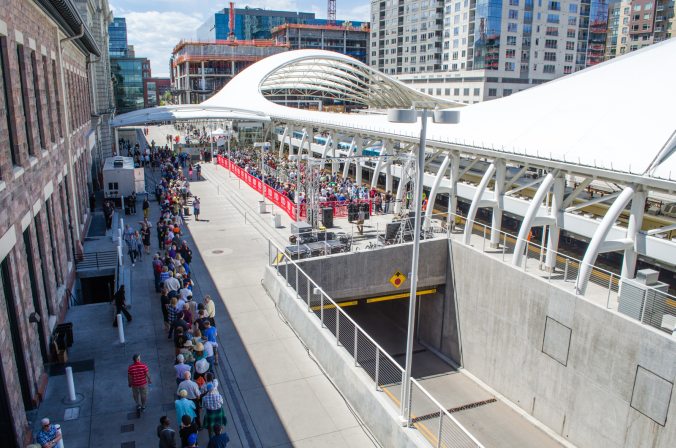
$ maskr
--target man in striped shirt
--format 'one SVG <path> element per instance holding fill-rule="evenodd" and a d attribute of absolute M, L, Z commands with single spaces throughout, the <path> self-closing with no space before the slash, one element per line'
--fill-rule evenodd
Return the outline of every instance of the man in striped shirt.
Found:
<path fill-rule="evenodd" d="M 133 354 L 133 364 L 128 367 L 128 385 L 132 390 L 133 398 L 137 405 L 137 410 L 145 410 L 146 404 L 148 386 L 151 382 L 148 366 L 141 362 L 141 358 L 139 354 Z"/>

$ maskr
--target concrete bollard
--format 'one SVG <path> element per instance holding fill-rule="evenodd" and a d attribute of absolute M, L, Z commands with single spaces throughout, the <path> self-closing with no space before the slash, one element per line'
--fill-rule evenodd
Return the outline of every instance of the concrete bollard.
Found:
<path fill-rule="evenodd" d="M 68 394 L 68 400 L 71 402 L 77 402 L 77 396 L 75 390 L 72 367 L 68 366 L 65 370 L 67 382 Z"/>
<path fill-rule="evenodd" d="M 120 344 L 124 344 L 125 342 L 124 330 L 123 326 L 122 315 L 118 313 L 116 317 L 117 321 L 118 335 Z"/>
<path fill-rule="evenodd" d="M 120 245 L 119 244 L 117 248 L 118 250 L 118 265 L 121 266 L 123 265 L 123 257 L 122 246 Z"/>

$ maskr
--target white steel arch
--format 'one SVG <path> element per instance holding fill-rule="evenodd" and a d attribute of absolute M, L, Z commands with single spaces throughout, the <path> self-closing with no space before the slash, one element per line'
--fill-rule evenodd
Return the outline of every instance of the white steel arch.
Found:
<path fill-rule="evenodd" d="M 671 88 L 676 67 L 676 38 L 508 97 L 463 107 L 460 123 L 451 125 L 429 123 L 426 147 L 431 154 L 452 155 L 450 180 L 445 177 L 448 169 L 438 170 L 436 175 L 425 175 L 425 185 L 451 194 L 452 208 L 459 197 L 472 201 L 472 208 L 487 207 L 525 218 L 517 244 L 521 250 L 532 223 L 550 225 L 550 250 L 555 250 L 560 228 L 592 239 L 586 260 L 594 260 L 600 251 L 622 248 L 629 257 L 622 273 L 632 278 L 636 252 L 670 264 L 676 264 L 676 243 L 640 231 L 639 205 L 650 191 L 672 196 L 676 192 L 676 126 L 670 108 L 676 101 L 676 89 Z M 369 141 L 392 142 L 390 151 L 408 151 L 418 143 L 420 124 L 390 124 L 382 113 L 341 114 L 289 108 L 271 101 L 286 96 L 346 100 L 374 109 L 405 107 L 445 108 L 464 106 L 421 93 L 347 56 L 318 50 L 300 50 L 271 56 L 249 67 L 208 100 L 192 109 L 176 107 L 133 112 L 116 118 L 112 124 L 118 126 L 167 121 L 230 117 L 243 120 L 272 121 L 288 141 L 289 149 L 302 148 L 318 154 L 327 153 L 327 142 L 317 146 L 312 136 L 330 132 L 332 149 L 345 142 L 351 147 L 347 157 L 358 155 Z M 636 203 L 629 229 L 619 226 L 609 217 L 601 222 L 575 214 L 571 207 L 583 207 L 578 197 L 591 182 L 603 182 L 617 186 L 615 193 L 622 201 L 610 206 L 611 211 L 625 210 L 630 187 Z M 480 179 L 488 167 L 504 162 L 509 170 L 492 199 L 484 198 L 475 185 L 459 182 L 463 174 L 477 173 Z M 512 193 L 538 185 L 540 200 L 554 188 L 552 210 L 544 210 L 540 202 L 533 203 Z M 514 184 L 530 168 L 547 176 L 528 186 Z M 567 195 L 564 175 L 577 180 Z M 350 160 L 357 166 L 357 178 L 361 179 L 362 162 L 354 157 Z M 386 167 L 390 172 L 403 173 L 402 167 L 389 163 Z M 305 130 L 302 146 L 292 131 Z M 486 185 L 494 173 L 486 177 Z"/>

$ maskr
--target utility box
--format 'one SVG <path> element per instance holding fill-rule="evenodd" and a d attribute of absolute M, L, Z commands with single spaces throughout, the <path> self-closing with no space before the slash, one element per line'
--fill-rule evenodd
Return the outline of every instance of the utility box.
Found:
<path fill-rule="evenodd" d="M 130 196 L 132 192 L 141 193 L 145 193 L 145 186 L 144 167 L 136 168 L 132 157 L 110 157 L 105 160 L 103 171 L 104 197 L 113 199 Z"/>
<path fill-rule="evenodd" d="M 618 311 L 630 317 L 657 328 L 661 328 L 664 316 L 670 314 L 668 308 L 668 284 L 657 281 L 659 272 L 649 269 L 644 269 L 637 272 L 635 279 L 622 279 L 620 289 Z"/>

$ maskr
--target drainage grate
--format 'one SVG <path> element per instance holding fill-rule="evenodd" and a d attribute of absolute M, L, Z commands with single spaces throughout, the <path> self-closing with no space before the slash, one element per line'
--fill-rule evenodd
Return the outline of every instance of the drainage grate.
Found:
<path fill-rule="evenodd" d="M 464 405 L 454 408 L 447 409 L 448 412 L 452 414 L 453 413 L 469 409 L 476 408 L 488 404 L 493 403 L 498 400 L 494 398 L 489 399 Z M 412 423 L 416 423 L 422 421 L 428 420 L 440 417 L 440 412 L 435 412 L 417 417 L 411 419 Z"/>
<path fill-rule="evenodd" d="M 124 442 L 121 444 L 121 448 L 135 448 L 135 441 L 132 441 L 128 442 Z"/>
<path fill-rule="evenodd" d="M 121 425 L 121 429 L 120 432 L 123 433 L 133 432 L 134 430 L 134 424 L 124 424 L 126 425 Z"/>

